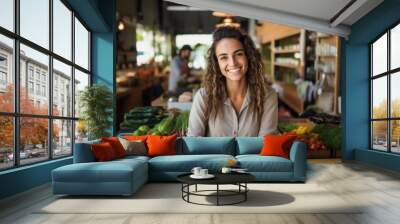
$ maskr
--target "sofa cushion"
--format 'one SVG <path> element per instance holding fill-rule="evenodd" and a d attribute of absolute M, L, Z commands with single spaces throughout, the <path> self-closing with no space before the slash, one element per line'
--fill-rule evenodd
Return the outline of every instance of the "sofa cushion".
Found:
<path fill-rule="evenodd" d="M 140 140 L 134 140 L 132 141 L 124 139 L 125 138 L 118 137 L 119 140 L 124 148 L 125 152 L 126 150 L 126 155 L 139 155 L 143 156 L 147 155 L 147 150 L 145 142 L 144 142 Z"/>
<path fill-rule="evenodd" d="M 234 155 L 235 151 L 234 138 L 230 137 L 184 137 L 182 143 L 182 153 L 189 155 L 210 154 L 217 154 Z"/>
<path fill-rule="evenodd" d="M 132 177 L 134 172 L 143 172 L 144 170 L 148 171 L 143 167 L 147 166 L 146 162 L 138 159 L 132 159 L 130 160 L 118 160 L 106 162 L 79 163 L 67 165 L 56 169 L 52 171 L 53 177 L 53 181 L 64 182 L 128 182 L 132 181 Z M 147 176 L 147 172 L 142 174 Z"/>
<path fill-rule="evenodd" d="M 118 137 L 105 137 L 101 138 L 102 143 L 105 142 L 109 143 L 112 147 L 114 151 L 117 158 L 121 158 L 126 156 L 126 152 L 123 146 L 119 140 Z"/>
<path fill-rule="evenodd" d="M 146 141 L 148 149 L 148 156 L 155 157 L 153 156 L 173 155 L 177 154 L 177 147 L 176 145 L 177 135 L 173 135 L 169 136 L 148 136 Z"/>
<path fill-rule="evenodd" d="M 285 134 L 281 135 L 265 135 L 264 138 L 264 142 L 263 147 L 260 153 L 260 155 L 265 156 L 278 156 L 283 157 L 289 159 L 289 155 L 291 146 L 295 140 L 297 136 L 292 134 Z"/>
<path fill-rule="evenodd" d="M 263 137 L 236 137 L 237 145 L 236 155 L 253 154 L 259 154 L 263 146 Z"/>
<path fill-rule="evenodd" d="M 140 136 L 130 135 L 126 134 L 126 135 L 121 134 L 120 136 L 127 140 L 131 141 L 135 141 L 138 140 L 146 142 L 148 136 L 147 135 L 145 136 Z"/>
<path fill-rule="evenodd" d="M 91 145 L 91 149 L 96 159 L 96 161 L 100 161 L 100 162 L 113 160 L 117 158 L 119 158 L 118 157 L 115 152 L 115 151 L 110 143 L 106 142 L 104 142 L 97 144 L 93 144 Z"/>
<path fill-rule="evenodd" d="M 239 155 L 235 157 L 238 161 L 241 168 L 247 168 L 249 172 L 292 172 L 293 170 L 293 165 L 292 161 L 289 160 L 282 157 L 272 156 L 249 155 Z"/>
<path fill-rule="evenodd" d="M 149 170 L 153 172 L 156 171 L 171 172 L 169 171 L 180 172 L 191 172 L 192 167 L 202 167 L 208 169 L 212 172 L 218 171 L 226 164 L 229 159 L 236 159 L 230 155 L 223 155 L 207 154 L 205 155 L 185 155 L 163 156 L 155 157 L 149 160 Z"/>

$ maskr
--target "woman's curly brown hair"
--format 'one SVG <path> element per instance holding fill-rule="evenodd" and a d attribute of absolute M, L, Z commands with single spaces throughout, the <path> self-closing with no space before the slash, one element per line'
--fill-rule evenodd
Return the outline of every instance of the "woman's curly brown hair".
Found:
<path fill-rule="evenodd" d="M 256 112 L 257 119 L 259 122 L 263 113 L 264 104 L 264 100 L 266 96 L 266 90 L 267 84 L 264 75 L 264 71 L 260 53 L 255 47 L 254 43 L 248 35 L 239 29 L 229 26 L 225 26 L 215 30 L 213 34 L 213 42 L 208 52 L 207 63 L 208 61 L 207 72 L 203 80 L 203 84 L 206 94 L 205 102 L 206 108 L 205 115 L 207 120 L 211 118 L 215 119 L 226 96 L 228 96 L 226 90 L 226 78 L 222 74 L 219 67 L 215 49 L 218 42 L 225 38 L 233 38 L 241 42 L 244 48 L 246 56 L 248 60 L 248 69 L 246 75 L 247 85 L 250 92 L 250 99 L 252 99 L 249 105 L 252 111 Z"/>

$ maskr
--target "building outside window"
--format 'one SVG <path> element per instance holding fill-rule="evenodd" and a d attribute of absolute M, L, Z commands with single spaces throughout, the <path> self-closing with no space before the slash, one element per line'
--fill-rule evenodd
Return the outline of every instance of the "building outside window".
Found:
<path fill-rule="evenodd" d="M 45 98 L 46 94 L 46 86 L 42 85 L 42 96 L 44 96 Z"/>
<path fill-rule="evenodd" d="M 7 84 L 7 56 L 3 54 L 0 54 L 0 91 L 5 91 Z"/>
<path fill-rule="evenodd" d="M 370 117 L 371 131 L 371 147 L 373 150 L 377 150 L 394 153 L 400 153 L 400 91 L 398 91 L 398 86 L 400 86 L 400 24 L 398 24 L 388 30 L 374 41 L 370 44 L 371 60 L 371 65 L 370 84 L 371 88 L 370 92 L 371 98 L 371 113 Z"/>
<path fill-rule="evenodd" d="M 0 137 L 0 150 L 3 155 L 4 160 L 0 160 L 0 171 L 28 164 L 36 163 L 55 158 L 72 155 L 74 141 L 87 139 L 85 130 L 75 128 L 80 115 L 73 112 L 70 106 L 79 101 L 78 92 L 85 86 L 89 85 L 89 81 L 82 84 L 82 80 L 88 80 L 91 74 L 90 67 L 90 32 L 82 21 L 75 16 L 75 12 L 61 0 L 37 0 L 35 1 L 19 1 L 19 13 L 10 12 L 15 21 L 19 21 L 16 28 L 8 31 L 0 30 L 0 84 L 9 84 L 14 87 L 0 92 L 0 98 L 7 98 L 6 102 L 0 99 L 0 121 L 2 128 L 6 128 L 6 135 Z M 18 55 L 20 68 L 17 77 L 20 81 L 19 87 L 21 95 L 18 99 L 13 99 L 15 86 L 13 82 L 15 63 L 13 60 L 14 54 Z M 48 77 L 53 77 L 53 89 L 47 94 L 50 81 Z M 56 106 L 58 95 L 62 94 L 63 104 Z M 75 92 L 65 86 L 71 86 L 75 84 L 80 86 Z M 35 140 L 30 139 L 33 131 L 44 134 L 34 136 Z M 62 62 L 52 57 L 53 53 L 63 58 Z M 18 125 L 19 133 L 13 134 L 14 125 Z M 20 108 L 20 112 L 14 112 L 14 105 Z M 78 77 L 73 81 L 73 73 L 79 73 Z M 58 85 L 60 79 L 64 82 L 63 87 Z M 53 97 L 54 105 L 50 105 L 50 97 Z M 13 1 L 3 4 L 12 4 L 9 8 L 13 8 Z M 52 113 L 50 113 L 49 107 L 54 108 Z M 53 49 L 49 48 L 52 41 Z M 73 61 L 71 55 L 76 55 Z M 52 23 L 52 30 L 48 27 Z M 9 35 L 11 31 L 16 35 Z M 14 46 L 15 42 L 19 46 Z M 53 74 L 48 73 L 53 70 Z M 39 11 L 44 13 L 37 14 Z"/>
<path fill-rule="evenodd" d="M 41 76 L 42 78 L 42 83 L 46 83 L 46 74 L 44 73 L 43 72 Z"/>
<path fill-rule="evenodd" d="M 36 95 L 39 96 L 41 92 L 40 91 L 40 84 L 36 84 Z"/>
<path fill-rule="evenodd" d="M 30 94 L 34 94 L 34 85 L 32 81 L 29 81 L 28 84 L 28 93 Z"/>
<path fill-rule="evenodd" d="M 33 80 L 34 78 L 34 70 L 32 66 L 29 66 L 28 75 L 29 75 L 29 79 Z"/>
<path fill-rule="evenodd" d="M 40 81 L 40 70 L 36 69 L 36 80 L 39 81 Z"/>
<path fill-rule="evenodd" d="M 7 84 L 7 75 L 4 71 L 0 71 L 0 84 L 5 85 Z"/>

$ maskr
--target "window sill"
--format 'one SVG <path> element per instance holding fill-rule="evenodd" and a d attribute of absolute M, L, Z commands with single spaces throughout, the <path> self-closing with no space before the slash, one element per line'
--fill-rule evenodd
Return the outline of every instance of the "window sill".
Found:
<path fill-rule="evenodd" d="M 0 171 L 0 176 L 3 175 L 9 174 L 11 173 L 18 172 L 30 169 L 37 167 L 43 166 L 44 165 L 48 165 L 54 163 L 65 161 L 71 159 L 72 161 L 73 156 L 67 156 L 69 157 L 64 157 L 62 158 L 45 161 L 33 164 L 21 166 L 21 167 L 12 168 L 2 171 Z"/>

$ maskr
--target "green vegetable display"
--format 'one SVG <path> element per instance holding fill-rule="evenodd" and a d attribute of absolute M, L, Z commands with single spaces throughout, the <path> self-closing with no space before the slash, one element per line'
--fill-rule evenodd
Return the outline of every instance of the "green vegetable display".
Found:
<path fill-rule="evenodd" d="M 185 136 L 187 131 L 189 119 L 189 111 L 181 111 L 176 109 L 172 109 L 167 112 L 164 111 L 163 113 L 157 112 L 158 114 L 154 115 L 154 112 L 150 112 L 150 109 L 145 108 L 135 109 L 136 109 L 125 115 L 125 119 L 123 123 L 121 123 L 121 127 L 127 125 L 130 127 L 135 127 L 132 134 L 137 136 L 146 135 L 170 135 L 175 134 L 179 136 Z M 153 117 L 150 117 L 150 114 L 153 114 Z M 158 122 L 153 122 L 158 119 Z"/>
<path fill-rule="evenodd" d="M 312 133 L 317 133 L 327 146 L 329 148 L 331 148 L 335 150 L 340 150 L 341 146 L 341 127 L 337 125 L 325 124 L 318 124 L 313 128 Z"/>
<path fill-rule="evenodd" d="M 162 108 L 154 107 L 136 107 L 124 115 L 124 119 L 122 123 L 120 124 L 120 128 L 125 131 L 132 131 L 136 130 L 140 127 L 140 132 L 137 132 L 137 134 L 141 134 L 139 133 L 145 134 L 149 131 L 151 127 L 160 122 L 165 116 L 165 112 Z"/>

